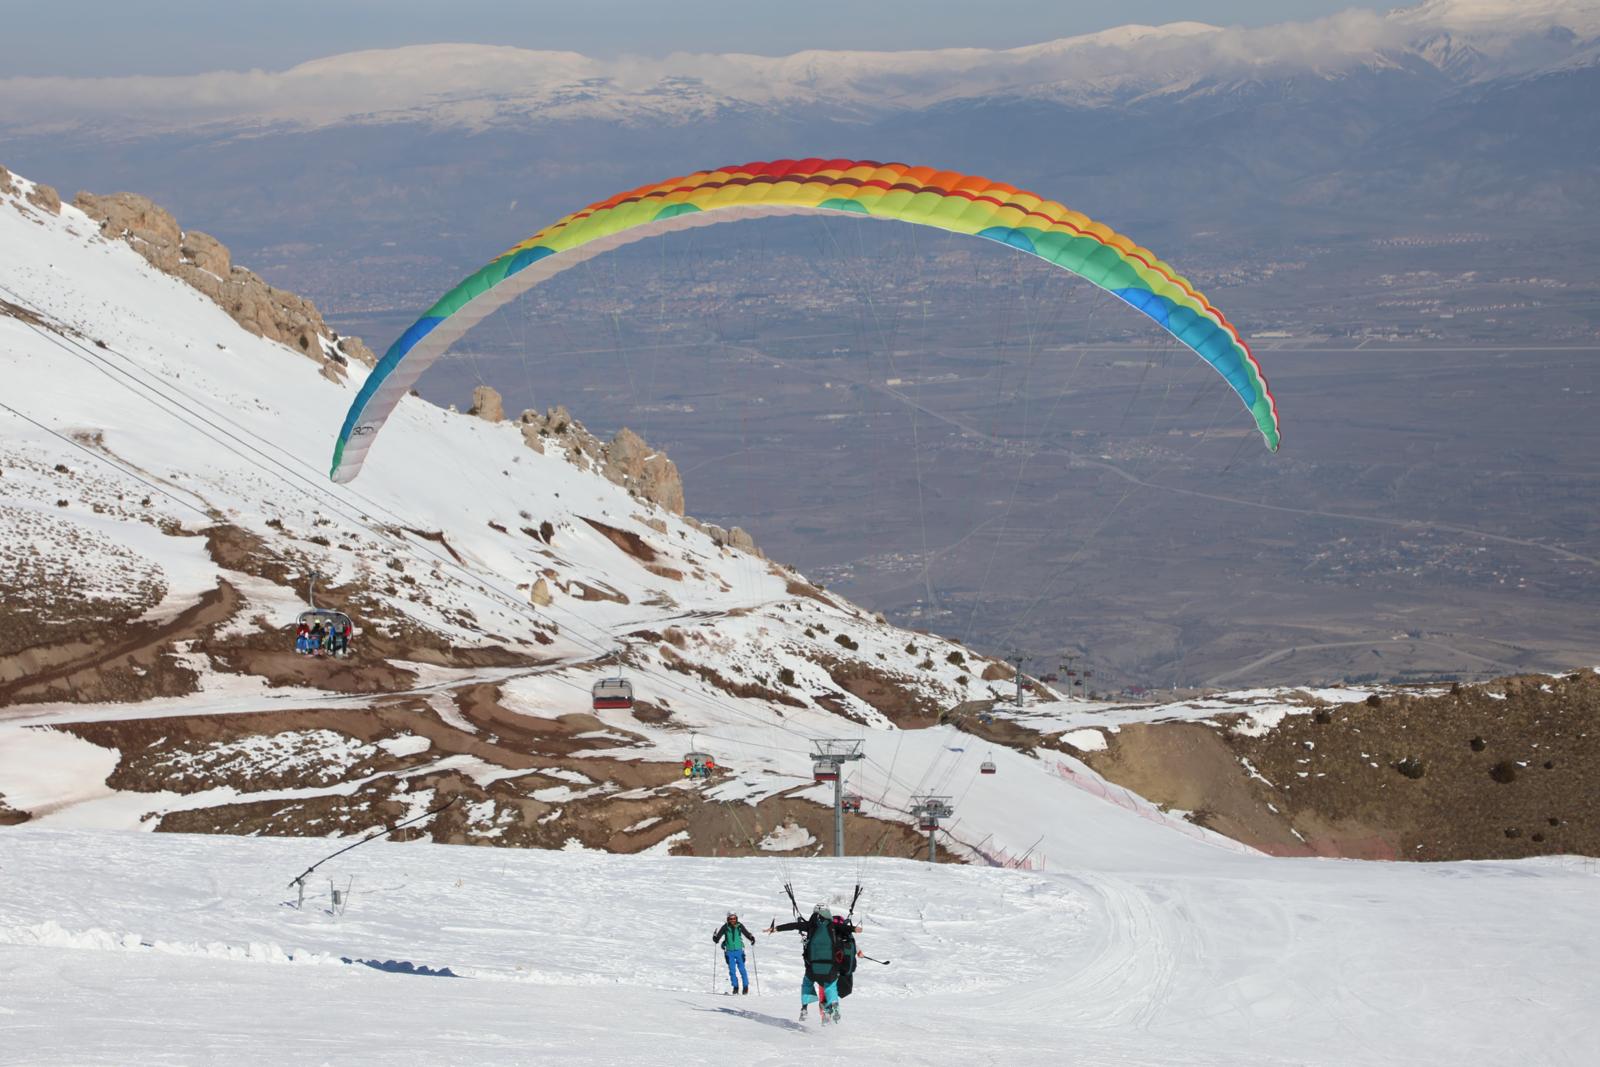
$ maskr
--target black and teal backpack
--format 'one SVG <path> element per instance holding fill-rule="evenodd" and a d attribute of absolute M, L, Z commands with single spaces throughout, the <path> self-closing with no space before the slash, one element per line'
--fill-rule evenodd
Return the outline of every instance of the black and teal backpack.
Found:
<path fill-rule="evenodd" d="M 807 974 L 813 981 L 825 984 L 835 981 L 841 974 L 835 943 L 834 924 L 831 919 L 818 917 L 806 943 L 805 954 Z"/>
<path fill-rule="evenodd" d="M 853 929 L 848 919 L 836 919 L 830 924 L 835 958 L 838 965 L 837 990 L 841 998 L 849 995 L 853 989 L 853 978 L 857 962 L 857 952 Z"/>

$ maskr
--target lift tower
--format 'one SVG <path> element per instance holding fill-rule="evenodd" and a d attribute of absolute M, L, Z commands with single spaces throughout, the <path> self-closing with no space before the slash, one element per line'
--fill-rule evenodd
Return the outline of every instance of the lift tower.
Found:
<path fill-rule="evenodd" d="M 821 783 L 831 781 L 834 785 L 834 856 L 842 858 L 845 854 L 844 847 L 843 764 L 863 759 L 862 740 L 838 739 L 816 739 L 814 743 L 813 763 L 814 781 Z"/>
<path fill-rule="evenodd" d="M 928 862 L 936 862 L 936 838 L 940 821 L 953 816 L 953 808 L 949 805 L 949 796 L 937 795 L 919 795 L 912 797 L 913 805 L 910 812 L 917 817 L 919 829 L 928 833 Z"/>

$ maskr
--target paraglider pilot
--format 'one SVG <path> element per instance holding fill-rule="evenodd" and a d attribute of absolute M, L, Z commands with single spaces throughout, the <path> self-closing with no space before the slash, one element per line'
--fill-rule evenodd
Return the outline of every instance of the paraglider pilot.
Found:
<path fill-rule="evenodd" d="M 767 933 L 792 930 L 801 932 L 805 968 L 801 991 L 801 1019 L 806 1019 L 808 1006 L 818 1000 L 816 986 L 822 989 L 822 1017 L 824 1022 L 838 1021 L 840 992 L 838 985 L 840 977 L 845 973 L 843 938 L 834 933 L 834 924 L 853 933 L 861 932 L 862 927 L 849 925 L 843 917 L 835 919 L 829 908 L 818 903 L 809 917 L 782 924 L 769 925 Z"/>
<path fill-rule="evenodd" d="M 749 930 L 742 925 L 736 913 L 729 912 L 725 922 L 711 937 L 723 949 L 733 993 L 746 995 L 750 992 L 748 975 L 746 971 L 744 947 L 746 942 L 753 943 L 755 939 Z"/>

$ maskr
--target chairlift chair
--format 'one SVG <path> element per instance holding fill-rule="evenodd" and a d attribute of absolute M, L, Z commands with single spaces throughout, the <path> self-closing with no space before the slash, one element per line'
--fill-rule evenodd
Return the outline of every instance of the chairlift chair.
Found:
<path fill-rule="evenodd" d="M 833 782 L 838 780 L 840 776 L 840 767 L 838 763 L 830 760 L 816 760 L 813 765 L 814 782 Z"/>
<path fill-rule="evenodd" d="M 306 654 L 329 654 L 337 656 L 348 655 L 353 634 L 353 623 L 348 614 L 340 611 L 312 608 L 304 611 L 298 616 L 296 625 L 297 641 L 296 651 Z M 317 648 L 300 647 L 299 634 L 313 634 L 320 625 L 322 645 Z"/>
<path fill-rule="evenodd" d="M 592 706 L 594 710 L 631 710 L 634 705 L 634 697 L 631 683 L 622 677 L 600 679 L 592 688 Z"/>
<path fill-rule="evenodd" d="M 984 775 L 993 775 L 997 773 L 996 764 L 990 759 L 985 759 L 980 765 L 980 773 Z"/>
<path fill-rule="evenodd" d="M 709 753 L 698 750 L 693 734 L 691 736 L 692 749 L 683 756 L 683 774 L 685 778 L 700 779 L 708 778 L 717 767 L 714 757 Z"/>
<path fill-rule="evenodd" d="M 919 816 L 918 829 L 924 832 L 933 831 L 938 829 L 938 821 L 930 816 Z"/>
<path fill-rule="evenodd" d="M 859 813 L 862 809 L 862 798 L 858 793 L 852 792 L 847 792 L 842 795 L 841 804 L 842 810 L 846 812 Z"/>

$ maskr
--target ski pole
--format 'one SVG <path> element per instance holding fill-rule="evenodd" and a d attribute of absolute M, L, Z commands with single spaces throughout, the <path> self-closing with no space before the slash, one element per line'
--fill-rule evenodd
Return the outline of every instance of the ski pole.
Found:
<path fill-rule="evenodd" d="M 710 984 L 710 992 L 715 995 L 716 989 L 717 970 L 716 949 L 715 944 L 713 950 L 711 975 Z"/>
<path fill-rule="evenodd" d="M 751 968 L 755 983 L 758 996 L 764 995 L 762 991 L 759 974 L 759 968 L 753 941 L 750 946 L 750 958 Z"/>
<path fill-rule="evenodd" d="M 868 960 L 872 962 L 887 966 L 893 961 L 889 960 L 880 960 L 863 953 L 858 953 L 859 958 Z"/>

